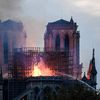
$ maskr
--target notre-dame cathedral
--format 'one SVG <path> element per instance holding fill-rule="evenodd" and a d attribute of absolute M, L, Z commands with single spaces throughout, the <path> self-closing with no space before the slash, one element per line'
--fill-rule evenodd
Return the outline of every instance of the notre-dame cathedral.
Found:
<path fill-rule="evenodd" d="M 84 74 L 83 78 L 82 75 L 82 64 L 80 64 L 80 32 L 77 30 L 78 26 L 76 22 L 75 23 L 72 17 L 71 17 L 70 21 L 68 21 L 61 19 L 54 22 L 49 22 L 47 25 L 46 30 L 44 36 L 44 47 L 42 52 L 40 48 L 32 47 L 34 48 L 21 47 L 13 48 L 12 53 L 10 53 L 14 55 L 7 55 L 8 57 L 8 63 L 6 64 L 8 67 L 8 74 L 9 76 L 5 79 L 3 78 L 2 73 L 2 69 L 1 67 L 0 74 L 0 98 L 4 98 L 1 100 L 33 100 L 32 97 L 35 100 L 44 100 L 38 98 L 42 98 L 45 96 L 44 91 L 47 88 L 52 89 L 52 93 L 57 93 L 56 88 L 57 88 L 62 84 L 60 83 L 64 83 L 68 85 L 72 84 L 67 82 L 71 81 L 72 82 L 78 80 L 82 83 L 87 83 L 83 85 L 89 86 L 96 89 L 97 81 L 97 73 L 95 63 L 95 51 L 93 48 L 93 53 L 87 73 L 87 75 Z M 31 65 L 35 65 L 37 66 L 41 59 L 42 57 L 45 64 L 46 66 L 56 74 L 54 74 L 49 76 L 49 74 L 45 76 L 46 75 L 40 75 L 35 77 L 35 76 L 31 74 L 34 69 Z M 1 50 L 5 50 L 5 46 L 1 47 L 0 45 L 0 48 L 4 48 Z M 2 68 L 3 67 L 5 65 L 1 64 Z M 9 45 L 6 46 L 9 48 Z M 44 69 L 43 72 L 45 72 Z"/>

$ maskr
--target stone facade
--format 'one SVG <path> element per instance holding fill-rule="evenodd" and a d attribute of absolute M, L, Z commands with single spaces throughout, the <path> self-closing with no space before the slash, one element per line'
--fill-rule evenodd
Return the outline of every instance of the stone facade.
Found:
<path fill-rule="evenodd" d="M 22 23 L 21 22 L 17 22 L 12 20 L 5 20 L 7 21 L 0 22 L 0 49 L 1 47 L 0 56 L 0 61 L 2 65 L 4 71 L 5 70 L 6 70 L 7 65 L 8 67 L 8 61 L 10 57 L 8 56 L 11 55 L 12 55 L 14 48 L 20 48 L 25 47 L 26 43 L 26 32 L 24 31 L 24 27 Z"/>
<path fill-rule="evenodd" d="M 77 32 L 77 29 L 78 25 L 74 22 L 72 18 L 71 17 L 70 21 L 68 21 L 61 19 L 55 22 L 49 23 L 48 23 L 46 31 L 44 38 L 44 47 L 46 51 L 55 51 L 66 52 L 68 53 L 69 61 L 67 62 L 72 63 L 64 67 L 68 67 L 69 73 L 66 74 L 70 74 L 75 77 L 79 79 L 81 78 L 82 69 L 82 65 L 80 63 L 80 49 L 79 51 L 80 45 L 80 34 L 78 30 Z"/>

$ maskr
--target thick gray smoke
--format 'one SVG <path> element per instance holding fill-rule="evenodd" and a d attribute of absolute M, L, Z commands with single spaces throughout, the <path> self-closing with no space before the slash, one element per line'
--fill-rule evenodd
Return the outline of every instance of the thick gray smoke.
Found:
<path fill-rule="evenodd" d="M 25 0 L 0 0 L 0 19 L 12 18 L 18 16 L 19 13 L 21 13 L 22 7 L 22 2 Z"/>

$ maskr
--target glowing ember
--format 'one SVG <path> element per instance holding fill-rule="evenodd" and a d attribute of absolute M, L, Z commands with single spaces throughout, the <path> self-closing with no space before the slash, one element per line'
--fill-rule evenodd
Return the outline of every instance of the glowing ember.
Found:
<path fill-rule="evenodd" d="M 33 69 L 32 76 L 36 77 L 37 76 L 51 76 L 55 75 L 55 72 L 49 69 L 45 64 L 42 58 L 40 58 L 40 62 L 38 64 L 34 64 Z"/>

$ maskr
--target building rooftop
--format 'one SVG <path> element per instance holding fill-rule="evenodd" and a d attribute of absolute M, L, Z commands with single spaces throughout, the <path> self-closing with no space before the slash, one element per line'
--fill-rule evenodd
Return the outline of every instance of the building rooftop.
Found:
<path fill-rule="evenodd" d="M 53 28 L 54 29 L 58 27 L 63 28 L 73 29 L 77 29 L 77 25 L 74 21 L 72 17 L 71 17 L 70 21 L 67 21 L 63 19 L 60 19 L 54 22 L 49 22 L 47 26 L 48 28 L 46 29 L 50 29 Z"/>
<path fill-rule="evenodd" d="M 6 31 L 11 30 L 15 30 L 19 31 L 23 30 L 23 26 L 22 22 L 18 22 L 11 20 L 7 19 L 9 20 L 4 21 L 0 23 L 0 30 L 8 30 Z"/>
<path fill-rule="evenodd" d="M 54 22 L 50 22 L 49 24 L 69 24 L 70 22 L 63 19 L 59 19 L 61 20 L 58 20 Z"/>

